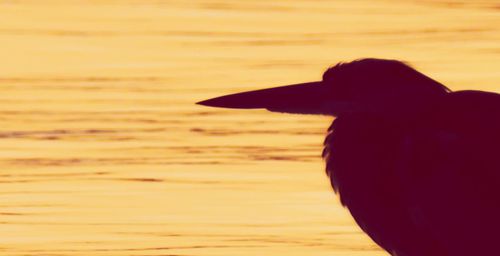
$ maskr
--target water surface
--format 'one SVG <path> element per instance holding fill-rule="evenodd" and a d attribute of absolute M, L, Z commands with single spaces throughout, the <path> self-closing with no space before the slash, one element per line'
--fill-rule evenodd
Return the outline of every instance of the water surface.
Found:
<path fill-rule="evenodd" d="M 361 232 L 333 194 L 323 170 L 321 157 L 322 141 L 331 118 L 325 117 L 282 115 L 260 111 L 234 111 L 201 107 L 192 103 L 207 98 L 239 91 L 320 79 L 323 70 L 338 62 L 364 57 L 379 57 L 406 60 L 423 72 L 456 89 L 472 88 L 499 92 L 500 7 L 496 1 L 317 1 L 301 0 L 255 1 L 204 0 L 188 1 L 37 1 L 2 1 L 0 31 L 2 66 L 0 70 L 0 225 L 2 255 L 167 255 L 175 256 L 234 255 L 386 255 Z"/>

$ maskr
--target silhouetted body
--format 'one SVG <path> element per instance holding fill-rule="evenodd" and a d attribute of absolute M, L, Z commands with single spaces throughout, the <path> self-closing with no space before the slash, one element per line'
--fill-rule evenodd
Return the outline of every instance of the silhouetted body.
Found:
<path fill-rule="evenodd" d="M 500 94 L 476 91 L 452 92 L 444 86 L 399 61 L 375 59 L 363 59 L 349 63 L 339 64 L 326 71 L 321 81 L 261 90 L 225 96 L 205 101 L 199 104 L 221 107 L 242 108 L 264 108 L 278 112 L 331 115 L 337 117 L 328 130 L 323 155 L 326 161 L 326 169 L 333 187 L 360 227 L 378 244 L 392 255 L 406 256 L 487 255 L 500 255 L 500 189 Z"/>

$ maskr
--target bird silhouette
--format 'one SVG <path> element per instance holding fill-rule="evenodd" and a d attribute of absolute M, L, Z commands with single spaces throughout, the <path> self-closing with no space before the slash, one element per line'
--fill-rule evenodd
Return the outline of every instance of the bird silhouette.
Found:
<path fill-rule="evenodd" d="M 327 132 L 323 154 L 326 164 L 326 170 L 335 192 L 339 194 L 341 203 L 348 209 L 359 226 L 381 247 L 394 256 L 500 255 L 500 93 L 469 90 L 452 92 L 449 88 L 417 71 L 401 61 L 369 58 L 335 65 L 327 70 L 320 81 L 278 87 L 229 95 L 203 101 L 197 104 L 216 107 L 249 109 L 262 108 L 275 112 L 330 115 L 336 117 Z"/>

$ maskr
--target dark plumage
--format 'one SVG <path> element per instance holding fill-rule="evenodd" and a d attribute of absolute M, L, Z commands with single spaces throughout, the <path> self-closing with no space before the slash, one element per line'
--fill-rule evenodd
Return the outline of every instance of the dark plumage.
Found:
<path fill-rule="evenodd" d="M 399 60 L 363 59 L 352 62 L 339 64 L 325 71 L 322 81 L 243 93 L 220 97 L 199 103 L 204 105 L 240 108 L 264 108 L 274 111 L 291 113 L 331 115 L 337 117 L 328 130 L 323 155 L 326 162 L 326 170 L 334 189 L 340 196 L 342 204 L 347 207 L 358 224 L 376 243 L 395 256 L 496 255 L 500 226 L 500 94 L 478 91 L 463 91 L 453 92 L 438 82 L 418 72 Z"/>

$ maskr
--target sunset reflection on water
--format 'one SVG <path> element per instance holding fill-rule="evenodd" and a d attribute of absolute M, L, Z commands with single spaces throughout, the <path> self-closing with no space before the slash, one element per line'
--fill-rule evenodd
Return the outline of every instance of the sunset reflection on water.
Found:
<path fill-rule="evenodd" d="M 356 225 L 333 193 L 325 174 L 321 154 L 323 138 L 331 121 L 328 117 L 281 115 L 260 110 L 240 111 L 206 108 L 193 104 L 200 100 L 234 92 L 320 79 L 322 71 L 335 63 L 365 57 L 393 58 L 407 61 L 424 73 L 455 89 L 479 89 L 499 92 L 500 15 L 498 1 L 322 1 L 288 0 L 270 2 L 254 1 L 33 1 L 5 1 L 1 3 L 0 52 L 4 64 L 0 70 L 0 167 L 0 213 L 1 253 L 7 255 L 378 255 L 385 255 Z"/>

